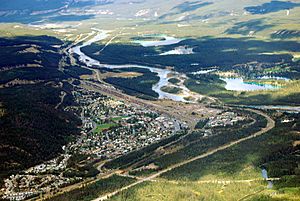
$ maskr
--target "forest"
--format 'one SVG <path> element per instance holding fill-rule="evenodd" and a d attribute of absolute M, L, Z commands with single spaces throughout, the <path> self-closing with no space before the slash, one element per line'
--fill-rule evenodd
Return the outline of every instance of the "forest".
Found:
<path fill-rule="evenodd" d="M 298 52 L 300 45 L 298 42 L 286 41 L 263 41 L 245 37 L 241 38 L 222 38 L 204 37 L 197 39 L 192 39 L 184 40 L 177 44 L 160 47 L 144 47 L 139 45 L 129 44 L 113 44 L 107 47 L 102 54 L 95 55 L 94 53 L 103 47 L 102 45 L 96 44 L 82 48 L 82 51 L 89 56 L 93 58 L 108 64 L 136 64 L 164 68 L 167 66 L 173 66 L 177 72 L 192 72 L 211 67 L 215 67 L 221 70 L 232 70 L 233 66 L 240 64 L 245 64 L 254 62 L 274 65 L 283 61 L 286 63 L 293 63 L 293 57 L 289 54 L 284 53 L 278 54 L 262 54 L 266 52 Z M 187 46 L 193 48 L 194 54 L 184 55 L 159 55 L 159 54 L 173 49 L 179 46 Z M 195 63 L 199 64 L 195 66 L 190 65 Z"/>

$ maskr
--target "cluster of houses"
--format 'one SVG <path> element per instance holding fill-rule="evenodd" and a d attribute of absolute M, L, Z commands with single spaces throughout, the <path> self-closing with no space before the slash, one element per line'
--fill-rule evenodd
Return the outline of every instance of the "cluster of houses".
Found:
<path fill-rule="evenodd" d="M 67 167 L 67 163 L 69 159 L 72 156 L 69 154 L 62 154 L 62 155 L 58 157 L 46 162 L 35 166 L 30 168 L 25 171 L 26 174 L 41 174 L 50 173 L 55 171 L 57 172 L 63 170 Z"/>
<path fill-rule="evenodd" d="M 5 183 L 4 196 L 1 198 L 8 200 L 12 200 L 16 201 L 23 200 L 40 195 L 40 194 L 52 192 L 52 191 L 69 185 L 78 182 L 82 180 L 82 178 L 76 177 L 70 178 L 62 176 L 62 174 L 57 175 L 55 174 L 18 174 L 16 175 L 12 175 L 4 181 Z"/>
<path fill-rule="evenodd" d="M 225 112 L 213 117 L 211 117 L 205 127 L 207 128 L 211 128 L 222 127 L 232 126 L 238 123 L 238 122 L 246 120 L 246 117 L 240 116 L 237 115 L 237 113 L 231 112 Z"/>
<path fill-rule="evenodd" d="M 2 198 L 9 200 L 23 200 L 43 194 L 56 191 L 61 188 L 80 181 L 84 178 L 74 176 L 68 177 L 63 174 L 70 168 L 68 164 L 69 159 L 75 154 L 91 155 L 96 156 L 100 159 L 112 159 L 156 142 L 162 139 L 170 136 L 182 129 L 183 125 L 178 121 L 167 116 L 164 116 L 138 105 L 129 104 L 116 100 L 93 91 L 89 91 L 78 88 L 73 94 L 77 104 L 65 108 L 66 111 L 72 112 L 80 117 L 82 121 L 82 128 L 81 135 L 71 142 L 63 147 L 63 153 L 56 158 L 30 168 L 16 175 L 12 175 L 4 181 L 6 186 L 1 190 L 3 195 Z M 103 127 L 103 125 L 112 125 L 108 126 Z"/>
<path fill-rule="evenodd" d="M 137 105 L 127 104 L 121 101 L 106 97 L 96 92 L 90 91 L 77 91 L 78 103 L 83 103 L 81 112 L 85 130 L 83 131 L 83 135 L 77 141 L 70 145 L 70 151 L 85 154 L 95 154 L 100 158 L 111 159 L 156 142 L 171 135 L 180 130 L 183 126 L 179 121 L 159 114 L 143 107 Z M 112 126 L 99 131 L 97 127 L 106 124 L 111 124 Z"/>

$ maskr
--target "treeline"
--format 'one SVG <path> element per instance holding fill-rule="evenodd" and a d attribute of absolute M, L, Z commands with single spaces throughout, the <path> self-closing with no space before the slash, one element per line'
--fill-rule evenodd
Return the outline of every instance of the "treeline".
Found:
<path fill-rule="evenodd" d="M 61 110 L 56 110 L 55 107 L 60 101 L 59 94 L 60 96 L 61 89 L 41 84 L 35 85 L 25 85 L 16 87 L 1 89 L 0 92 L 0 100 L 5 114 L 0 117 L 0 168 L 1 174 L 8 174 L 12 171 L 21 170 L 25 168 L 49 159 L 53 158 L 62 150 L 61 147 L 67 143 L 69 136 L 76 135 L 80 132 L 78 128 L 80 121 L 74 116 Z"/>
<path fill-rule="evenodd" d="M 288 62 L 292 62 L 293 57 L 289 54 L 269 55 L 262 53 L 269 52 L 278 52 L 282 51 L 291 52 L 296 52 L 300 47 L 300 43 L 293 41 L 270 41 L 270 42 L 245 38 L 207 38 L 191 39 L 182 41 L 178 44 L 165 46 L 166 47 L 144 47 L 139 45 L 123 44 L 117 44 L 108 46 L 102 54 L 96 55 L 94 53 L 101 49 L 102 45 L 93 44 L 82 49 L 82 51 L 92 58 L 99 60 L 103 63 L 114 64 L 140 64 L 163 67 L 168 66 L 175 66 L 176 71 L 185 72 L 191 72 L 214 66 L 220 67 L 220 69 L 231 70 L 233 66 L 240 64 L 244 64 L 252 62 L 265 63 L 279 63 L 283 61 Z M 171 50 L 181 45 L 186 46 L 193 47 L 194 54 L 186 55 L 171 55 L 159 56 L 159 53 Z M 191 66 L 192 63 L 197 63 L 197 66 Z"/>
<path fill-rule="evenodd" d="M 63 176 L 65 177 L 69 177 L 73 178 L 74 177 L 79 177 L 86 178 L 95 177 L 98 173 L 99 175 L 99 171 L 96 167 L 95 163 L 99 162 L 100 159 L 96 159 L 97 157 L 93 155 L 86 155 L 78 153 L 72 155 L 71 156 L 67 162 L 67 169 L 63 172 Z M 88 157 L 89 159 L 87 163 L 87 161 Z M 59 175 L 61 173 L 60 171 Z"/>
<path fill-rule="evenodd" d="M 234 128 L 236 127 L 230 128 L 218 128 L 212 130 L 213 135 L 207 137 L 203 137 L 202 131 L 194 131 L 193 135 L 188 135 L 187 137 L 177 144 L 178 145 L 184 144 L 182 145 L 185 147 L 176 152 L 169 154 L 164 155 L 152 161 L 150 161 L 157 165 L 162 169 L 166 168 L 172 165 L 193 157 L 197 156 L 206 152 L 212 149 L 223 145 L 229 142 L 234 141 L 252 134 L 259 131 L 262 128 L 266 126 L 267 122 L 265 118 L 259 115 L 250 112 L 251 117 L 257 120 L 253 125 L 244 127 Z"/>
<path fill-rule="evenodd" d="M 52 47 L 55 45 L 61 45 L 64 43 L 58 39 L 54 37 L 46 36 L 19 36 L 21 37 L 9 38 L 0 38 L 0 44 L 2 48 L 0 50 L 0 68 L 6 67 L 17 66 L 32 64 L 40 65 L 44 67 L 53 68 L 57 68 L 57 65 L 62 56 L 58 51 L 58 48 Z M 30 50 L 29 48 L 33 49 L 35 50 Z"/>
<path fill-rule="evenodd" d="M 139 161 L 143 158 L 150 154 L 151 154 L 158 148 L 176 140 L 184 133 L 181 133 L 177 134 L 165 139 L 158 142 L 145 147 L 139 150 L 131 152 L 125 155 L 108 162 L 104 165 L 105 168 L 110 169 L 121 168 L 125 168 L 132 164 Z"/>
<path fill-rule="evenodd" d="M 274 90 L 269 90 L 247 91 L 230 91 L 225 89 L 225 82 L 218 78 L 218 76 L 209 74 L 201 76 L 193 75 L 189 74 L 188 76 L 192 79 L 187 79 L 184 83 L 186 87 L 193 91 L 197 93 L 215 97 L 221 100 L 225 103 L 231 104 L 254 105 L 299 105 L 300 83 L 298 80 L 288 81 L 284 87 Z"/>
<path fill-rule="evenodd" d="M 127 69 L 114 70 L 114 72 L 135 72 L 142 73 L 142 75 L 140 76 L 127 78 L 115 77 L 110 77 L 105 79 L 105 81 L 113 85 L 122 90 L 127 94 L 135 96 L 146 99 L 153 99 L 158 98 L 158 94 L 154 91 L 152 90 L 152 86 L 158 82 L 159 78 L 156 73 L 149 72 L 151 71 L 147 69 L 129 68 Z"/>
<path fill-rule="evenodd" d="M 63 42 L 53 37 L 47 36 L 19 36 L 21 37 L 9 38 L 0 38 L 0 44 L 3 48 L 0 48 L 0 84 L 4 84 L 8 82 L 12 81 L 16 79 L 25 80 L 60 80 L 69 77 L 58 70 L 60 61 L 63 55 L 60 53 L 58 48 L 52 46 L 58 45 L 62 45 Z"/>
<path fill-rule="evenodd" d="M 264 168 L 268 171 L 268 176 L 272 178 L 281 177 L 281 180 L 275 182 L 275 189 L 278 189 L 288 187 L 298 187 L 300 183 L 299 160 L 297 157 L 297 152 L 299 152 L 300 146 L 294 146 L 293 142 L 297 141 L 298 137 L 295 131 L 299 125 L 299 114 L 295 122 L 285 123 L 281 123 L 282 117 L 275 113 L 273 117 L 276 119 L 276 127 L 267 133 L 263 135 L 241 143 L 228 149 L 221 151 L 210 156 L 175 169 L 163 175 L 163 177 L 173 180 L 198 180 L 203 176 L 212 174 L 224 177 L 234 177 L 240 180 L 241 176 L 245 179 L 253 178 L 252 173 L 245 172 L 245 167 L 253 166 L 259 177 L 261 169 Z M 291 118 L 290 114 L 286 115 Z"/>

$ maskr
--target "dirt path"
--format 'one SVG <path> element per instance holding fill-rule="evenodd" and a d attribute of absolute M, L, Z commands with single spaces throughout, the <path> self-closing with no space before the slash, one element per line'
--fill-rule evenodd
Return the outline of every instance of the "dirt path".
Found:
<path fill-rule="evenodd" d="M 92 201 L 101 201 L 106 200 L 115 195 L 130 188 L 142 183 L 146 181 L 151 181 L 165 173 L 182 166 L 192 162 L 209 156 L 214 154 L 218 152 L 229 148 L 233 146 L 262 135 L 270 130 L 275 127 L 275 121 L 272 119 L 266 114 L 260 111 L 251 109 L 245 109 L 247 110 L 255 113 L 265 117 L 267 120 L 267 124 L 265 128 L 263 128 L 259 131 L 250 136 L 234 141 L 210 151 L 190 159 L 186 160 L 182 162 L 171 166 L 154 174 L 147 177 L 141 179 L 134 183 L 119 189 L 111 193 L 109 193 L 94 200 Z"/>
<path fill-rule="evenodd" d="M 58 109 L 61 105 L 63 102 L 66 95 L 67 95 L 66 92 L 62 91 L 60 97 L 61 100 L 60 101 L 55 107 L 55 109 Z"/>

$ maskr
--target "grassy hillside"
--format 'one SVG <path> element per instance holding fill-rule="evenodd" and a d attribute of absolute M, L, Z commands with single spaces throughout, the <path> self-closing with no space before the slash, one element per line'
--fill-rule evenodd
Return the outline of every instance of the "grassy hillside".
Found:
<path fill-rule="evenodd" d="M 47 199 L 44 200 L 49 201 L 69 201 L 73 200 L 80 201 L 86 201 L 94 199 L 101 195 L 102 195 L 115 190 L 132 183 L 136 180 L 135 179 L 123 177 L 121 176 L 114 175 L 110 177 L 102 179 L 90 184 L 84 185 L 80 188 L 69 192 L 60 194 L 54 197 Z"/>
<path fill-rule="evenodd" d="M 203 159 L 198 160 L 166 173 L 157 182 L 147 182 L 125 191 L 114 197 L 110 200 L 212 200 L 220 201 L 245 199 L 250 200 L 296 200 L 299 196 L 299 157 L 296 155 L 299 150 L 298 140 L 299 134 L 299 115 L 273 113 L 273 117 L 277 119 L 277 127 L 266 134 L 257 138 L 247 141 Z M 281 180 L 273 182 L 274 186 L 271 190 L 267 188 L 267 182 L 261 180 L 261 169 L 265 167 L 268 172 L 269 177 L 279 177 Z M 296 118 L 296 122 L 286 123 L 280 123 L 284 118 Z"/>

